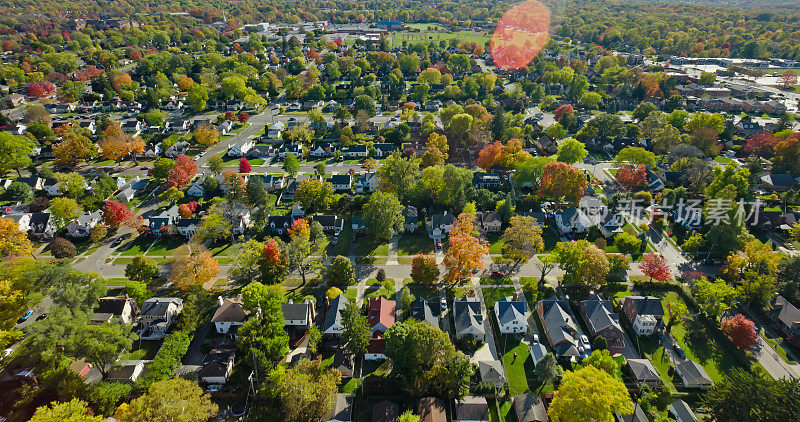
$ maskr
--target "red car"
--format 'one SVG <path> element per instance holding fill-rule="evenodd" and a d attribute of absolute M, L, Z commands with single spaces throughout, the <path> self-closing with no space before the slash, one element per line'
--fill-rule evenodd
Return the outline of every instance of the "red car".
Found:
<path fill-rule="evenodd" d="M 491 273 L 491 276 L 495 278 L 499 278 L 506 277 L 507 274 L 505 272 L 499 271 L 495 271 Z"/>

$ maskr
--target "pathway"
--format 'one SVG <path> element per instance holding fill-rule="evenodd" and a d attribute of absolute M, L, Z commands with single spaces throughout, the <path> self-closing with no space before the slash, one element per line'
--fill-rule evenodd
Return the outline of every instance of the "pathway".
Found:
<path fill-rule="evenodd" d="M 471 360 L 474 362 L 485 360 L 500 360 L 489 315 L 488 311 L 485 305 L 482 289 L 480 282 L 480 277 L 471 277 L 471 283 L 475 292 L 476 298 L 480 303 L 483 316 L 484 316 L 483 320 L 485 333 L 485 343 L 483 347 L 477 351 L 476 351 Z"/>

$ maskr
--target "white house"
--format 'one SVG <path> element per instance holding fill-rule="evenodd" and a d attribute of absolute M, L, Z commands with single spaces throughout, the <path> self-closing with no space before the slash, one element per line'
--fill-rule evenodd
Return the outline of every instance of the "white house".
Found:
<path fill-rule="evenodd" d="M 140 327 L 138 335 L 143 340 L 156 340 L 164 338 L 169 328 L 175 323 L 183 308 L 183 300 L 179 298 L 173 298 L 155 297 L 145 301 L 142 305 L 140 313 L 138 318 Z"/>
<path fill-rule="evenodd" d="M 590 219 L 585 215 L 581 209 L 573 206 L 571 206 L 555 214 L 555 221 L 558 228 L 561 233 L 586 233 L 591 226 L 593 225 Z"/>
<path fill-rule="evenodd" d="M 109 372 L 105 380 L 109 382 L 119 382 L 131 384 L 136 382 L 138 378 L 144 370 L 144 361 L 139 361 L 135 363 L 124 365 Z"/>
<path fill-rule="evenodd" d="M 501 333 L 526 333 L 528 329 L 528 324 L 525 315 L 527 310 L 526 302 L 513 300 L 513 297 L 505 297 L 494 303 L 494 310 L 497 320 L 499 328 Z"/>
<path fill-rule="evenodd" d="M 318 142 L 313 145 L 310 151 L 310 155 L 313 157 L 330 157 L 334 155 L 335 148 L 332 144 L 328 143 L 324 143 Z"/>
<path fill-rule="evenodd" d="M 224 120 L 218 127 L 218 131 L 219 131 L 221 135 L 227 135 L 228 133 L 234 129 L 235 125 L 234 121 L 228 120 Z"/>
<path fill-rule="evenodd" d="M 367 146 L 364 144 L 354 144 L 342 149 L 341 155 L 346 158 L 362 158 L 367 156 L 368 152 Z"/>
<path fill-rule="evenodd" d="M 271 125 L 267 133 L 267 139 L 281 139 L 283 131 L 285 130 L 285 125 L 282 121 L 278 121 Z"/>
<path fill-rule="evenodd" d="M 18 229 L 24 233 L 27 233 L 31 228 L 31 220 L 32 214 L 28 213 L 14 213 L 12 214 L 6 214 L 3 218 L 9 219 L 14 221 L 17 225 Z"/>
<path fill-rule="evenodd" d="M 201 178 L 196 179 L 194 183 L 187 189 L 186 193 L 190 196 L 199 198 L 204 196 L 205 191 L 204 186 L 205 178 L 201 177 Z"/>
<path fill-rule="evenodd" d="M 181 218 L 176 225 L 179 233 L 184 237 L 189 238 L 194 235 L 199 227 L 201 222 L 201 218 Z"/>
<path fill-rule="evenodd" d="M 210 385 L 222 385 L 226 383 L 233 370 L 235 356 L 235 352 L 231 350 L 221 349 L 213 349 L 208 353 L 204 359 L 202 368 L 198 372 L 198 379 L 203 383 Z"/>
<path fill-rule="evenodd" d="M 230 146 L 227 152 L 227 155 L 233 157 L 241 157 L 248 153 L 255 145 L 255 141 L 251 139 L 245 139 L 234 145 Z"/>
<path fill-rule="evenodd" d="M 309 329 L 313 325 L 314 315 L 314 306 L 312 302 L 308 300 L 300 303 L 294 303 L 291 299 L 289 302 L 281 305 L 284 321 L 284 326 L 305 330 Z"/>
<path fill-rule="evenodd" d="M 70 236 L 76 238 L 82 238 L 87 237 L 93 228 L 102 221 L 103 212 L 99 210 L 91 213 L 87 212 L 70 222 L 67 226 L 67 230 Z"/>
<path fill-rule="evenodd" d="M 349 302 L 344 295 L 340 295 L 330 301 L 328 307 L 325 318 L 322 332 L 327 337 L 336 337 L 343 332 L 342 317 L 342 313 Z"/>
<path fill-rule="evenodd" d="M 378 188 L 378 177 L 376 173 L 372 172 L 360 176 L 356 179 L 355 184 L 355 189 L 357 193 L 370 193 L 374 191 Z"/>
<path fill-rule="evenodd" d="M 243 302 L 240 294 L 234 298 L 226 298 L 218 297 L 218 307 L 211 320 L 215 327 L 217 333 L 222 334 L 227 334 L 235 327 L 241 326 L 248 317 L 250 312 L 243 309 Z"/>
<path fill-rule="evenodd" d="M 352 183 L 353 177 L 349 174 L 333 174 L 329 180 L 333 185 L 334 189 L 337 191 L 350 191 L 352 187 Z"/>

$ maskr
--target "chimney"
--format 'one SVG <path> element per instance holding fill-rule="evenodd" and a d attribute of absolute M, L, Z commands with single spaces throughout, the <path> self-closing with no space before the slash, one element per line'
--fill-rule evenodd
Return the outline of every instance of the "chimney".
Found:
<path fill-rule="evenodd" d="M 218 306 L 223 306 L 224 302 L 224 298 L 223 300 L 222 296 L 218 296 Z"/>

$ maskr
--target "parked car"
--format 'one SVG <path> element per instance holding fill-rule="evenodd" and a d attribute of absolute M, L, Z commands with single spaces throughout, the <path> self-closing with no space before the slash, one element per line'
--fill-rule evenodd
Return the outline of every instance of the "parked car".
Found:
<path fill-rule="evenodd" d="M 585 335 L 581 335 L 580 340 L 587 352 L 588 353 L 592 352 L 591 351 L 591 346 L 588 337 Z"/>
<path fill-rule="evenodd" d="M 446 297 L 442 297 L 440 298 L 441 312 L 445 312 L 447 308 L 447 301 Z"/>
<path fill-rule="evenodd" d="M 682 359 L 686 359 L 686 355 L 682 348 L 681 348 L 679 344 L 675 343 L 673 346 L 673 348 L 676 354 Z"/>
<path fill-rule="evenodd" d="M 505 272 L 501 271 L 495 271 L 491 273 L 491 277 L 498 278 L 506 277 L 507 275 Z"/>
<path fill-rule="evenodd" d="M 338 242 L 338 236 L 336 236 L 334 237 L 333 238 L 331 242 L 331 245 L 335 246 Z"/>
<path fill-rule="evenodd" d="M 532 336 L 533 340 L 538 343 L 539 341 L 539 337 L 538 333 L 534 333 Z"/>
<path fill-rule="evenodd" d="M 18 319 L 18 323 L 21 323 L 26 321 L 32 316 L 34 311 L 32 310 L 28 310 L 25 314 Z"/>
<path fill-rule="evenodd" d="M 48 315 L 47 313 L 43 313 L 35 318 L 35 321 L 39 321 L 45 319 Z"/>
<path fill-rule="evenodd" d="M 123 241 L 124 240 L 122 236 L 120 236 L 113 241 L 111 246 L 114 247 L 116 247 L 120 245 Z"/>

